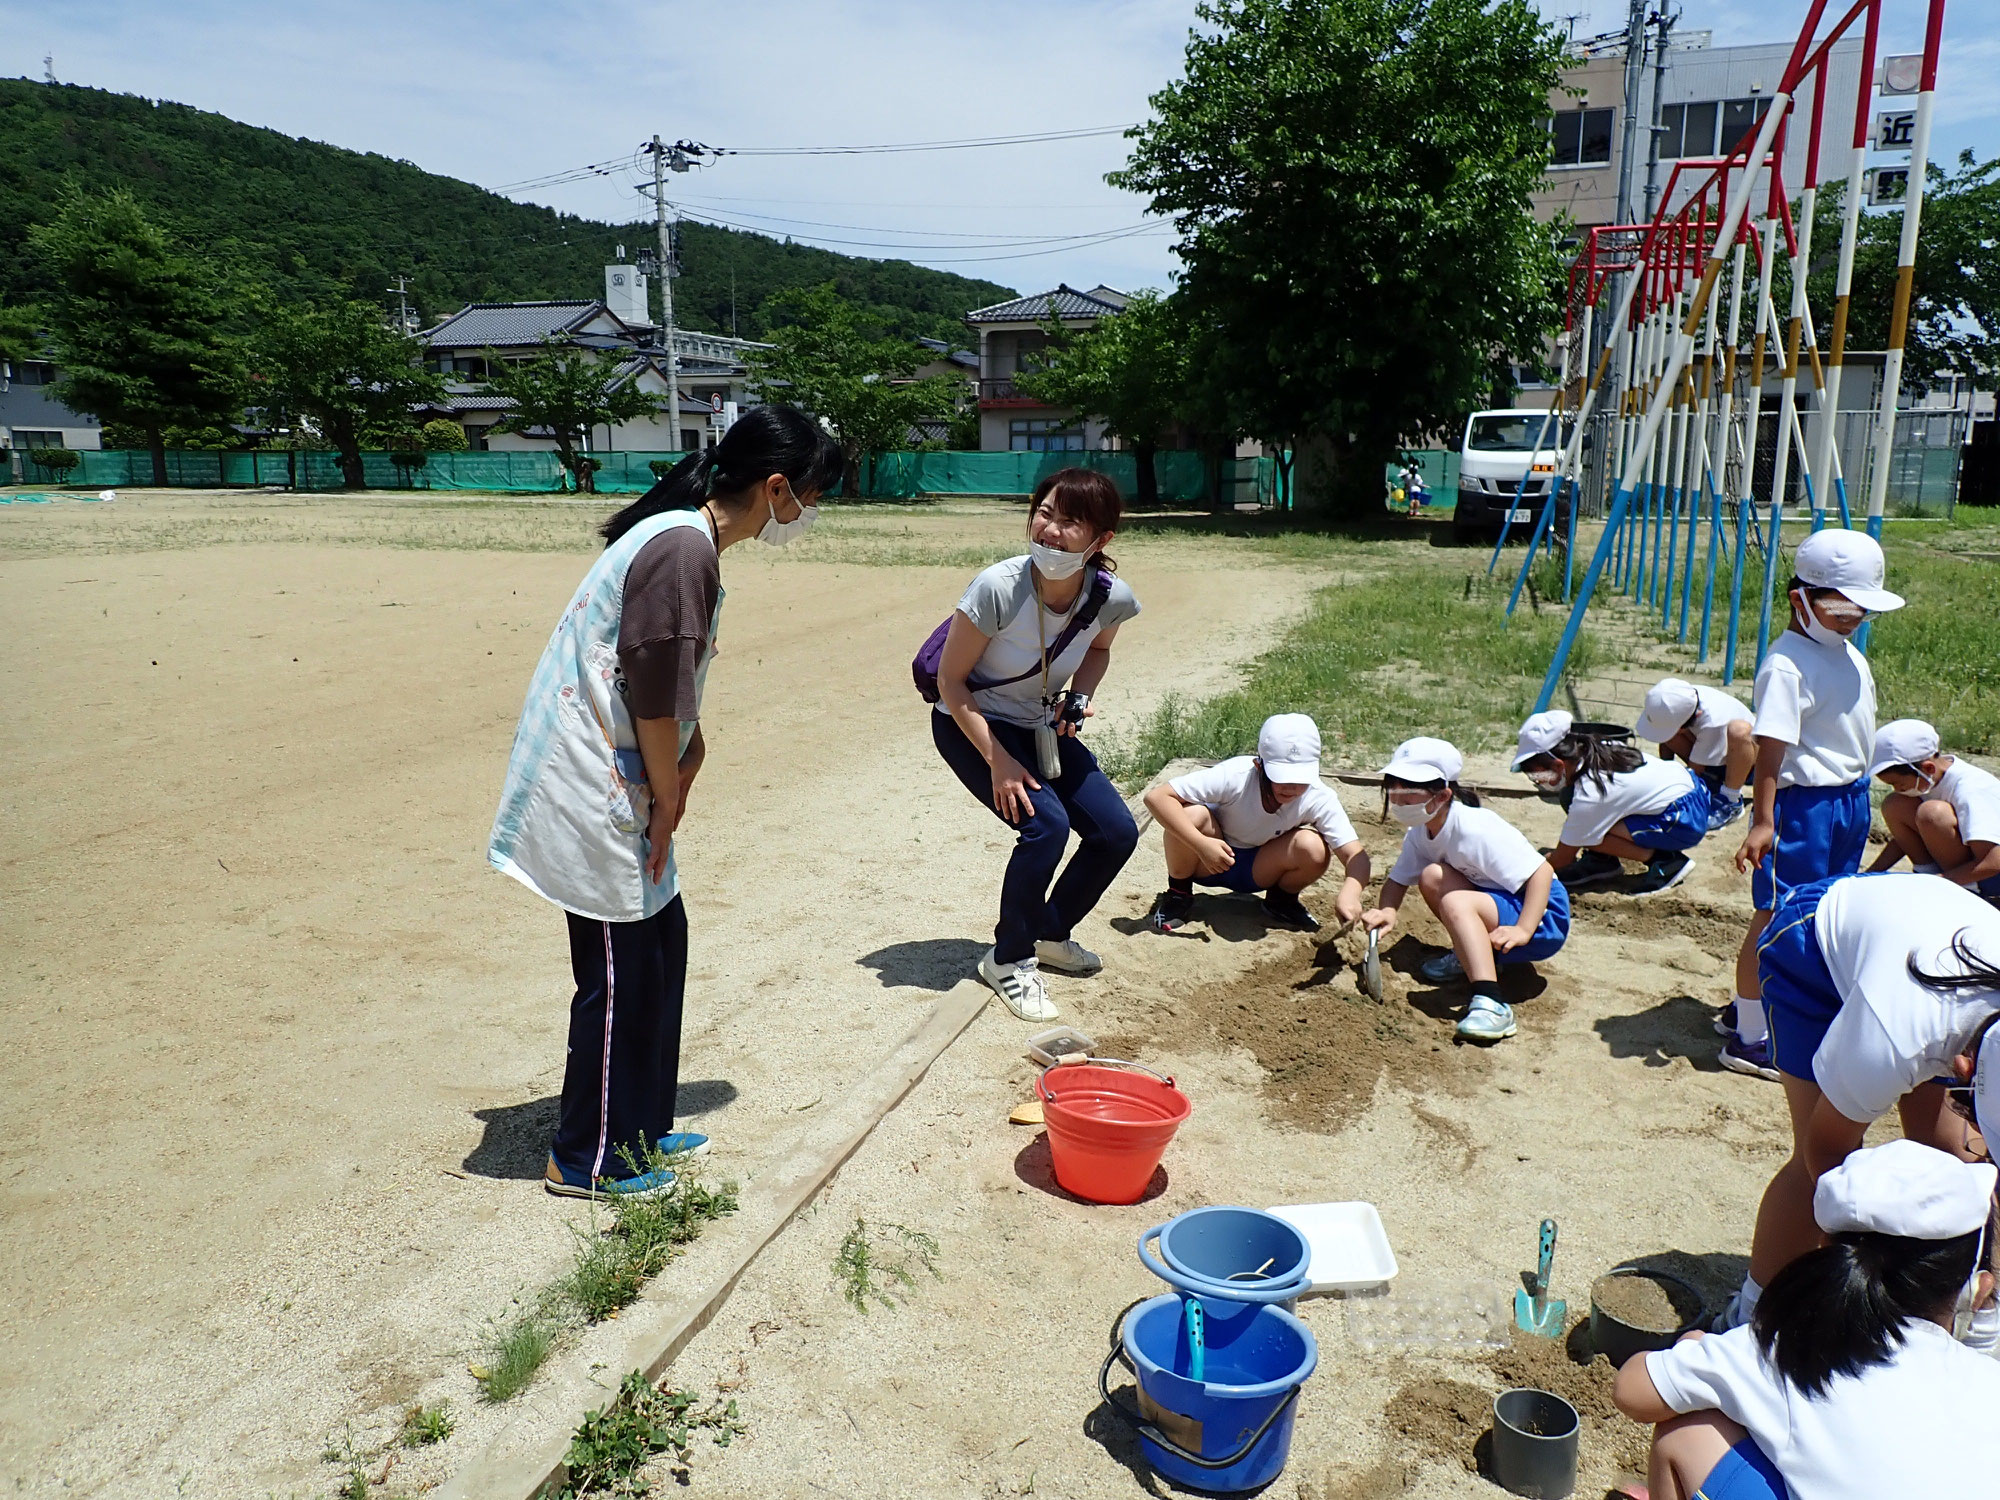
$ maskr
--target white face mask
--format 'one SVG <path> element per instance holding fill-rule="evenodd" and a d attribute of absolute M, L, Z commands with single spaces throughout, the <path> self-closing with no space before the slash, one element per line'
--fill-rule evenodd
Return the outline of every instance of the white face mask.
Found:
<path fill-rule="evenodd" d="M 1030 555 L 1034 565 L 1047 580 L 1055 581 L 1070 578 L 1082 570 L 1088 560 L 1088 552 L 1068 552 L 1037 542 L 1030 541 Z"/>
<path fill-rule="evenodd" d="M 1557 770 L 1530 773 L 1530 780 L 1542 791 L 1559 793 L 1567 786 L 1568 778 L 1565 772 Z"/>
<path fill-rule="evenodd" d="M 816 522 L 818 512 L 817 507 L 801 505 L 799 515 L 786 523 L 777 518 L 774 501 L 772 511 L 758 534 L 758 539 L 767 545 L 782 546 L 802 535 Z"/>
<path fill-rule="evenodd" d="M 1816 615 L 1804 591 L 1793 592 L 1796 616 L 1805 634 L 1811 639 L 1823 645 L 1834 647 L 1847 643 L 1849 637 L 1825 625 Z"/>
<path fill-rule="evenodd" d="M 1427 823 L 1434 814 L 1430 807 L 1434 797 L 1418 803 L 1400 803 L 1392 800 L 1389 804 L 1389 813 L 1395 821 L 1405 826 L 1414 827 Z"/>
<path fill-rule="evenodd" d="M 1982 1225 L 1972 1272 L 1955 1302 L 1951 1330 L 1953 1338 L 1963 1343 L 1971 1331 L 1977 1294 L 1979 1275 L 1985 1260 L 1986 1226 Z"/>

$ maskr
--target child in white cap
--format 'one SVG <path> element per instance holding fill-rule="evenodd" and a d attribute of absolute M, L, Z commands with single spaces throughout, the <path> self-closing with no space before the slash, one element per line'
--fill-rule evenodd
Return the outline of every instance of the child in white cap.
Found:
<path fill-rule="evenodd" d="M 1683 881 L 1693 865 L 1686 852 L 1707 835 L 1711 802 L 1707 789 L 1686 767 L 1673 760 L 1650 760 L 1633 744 L 1577 728 L 1568 711 L 1554 710 L 1532 715 L 1520 728 L 1513 768 L 1528 775 L 1543 793 L 1562 797 L 1567 816 L 1549 862 L 1569 891 L 1621 877 L 1623 859 L 1633 860 L 1647 867 L 1630 894 L 1643 896 L 1668 889 Z"/>
<path fill-rule="evenodd" d="M 1299 897 L 1338 860 L 1345 874 L 1334 903 L 1334 917 L 1343 924 L 1356 920 L 1371 873 L 1368 855 L 1334 791 L 1320 777 L 1321 736 L 1311 716 L 1294 712 L 1272 716 L 1260 728 L 1256 755 L 1231 758 L 1150 789 L 1144 800 L 1163 832 L 1169 888 L 1158 896 L 1149 920 L 1156 931 L 1171 932 L 1189 920 L 1195 882 L 1244 893 L 1263 892 L 1265 912 L 1278 924 L 1310 933 L 1320 926 Z"/>
<path fill-rule="evenodd" d="M 1539 961 L 1555 954 L 1566 941 L 1571 923 L 1568 896 L 1550 864 L 1509 822 L 1480 805 L 1476 794 L 1457 785 L 1464 764 L 1459 750 L 1440 738 L 1416 737 L 1401 744 L 1382 774 L 1390 814 L 1408 830 L 1398 857 L 1382 889 L 1378 906 L 1360 915 L 1365 928 L 1385 934 L 1393 925 L 1408 889 L 1415 884 L 1450 935 L 1453 949 L 1420 965 L 1419 977 L 1436 985 L 1466 977 L 1473 991 L 1467 1013 L 1457 1024 L 1456 1035 L 1468 1041 L 1493 1042 L 1513 1036 L 1517 1027 L 1511 1007 L 1500 998 L 1497 964 Z"/>
<path fill-rule="evenodd" d="M 1780 1072 L 1792 1125 L 1792 1153 L 1771 1180 L 1760 1204 L 1748 1276 L 1725 1318 L 1733 1324 L 1749 1318 L 1775 1275 L 1819 1241 L 1810 1213 L 1816 1181 L 1860 1146 L 1871 1123 L 1894 1108 L 1904 1136 L 1957 1153 L 1966 1150 L 1966 1133 L 1940 1082 L 2000 1005 L 2000 913 L 1964 888 L 1921 874 L 1842 876 L 1796 888 L 1787 895 L 1761 940 L 1760 965 L 1772 1056 Z"/>
<path fill-rule="evenodd" d="M 1628 1418 L 1656 1424 L 1648 1483 L 1655 1500 L 1878 1500 L 1905 1496 L 2000 1497 L 2000 1365 L 1954 1339 L 1979 1294 L 1996 1174 L 1992 1165 L 1970 1164 L 1917 1142 L 1899 1140 L 1855 1153 L 1820 1179 L 1811 1202 L 1815 1219 L 1830 1241 L 1795 1260 L 1770 1286 L 1751 1325 L 1708 1336 L 1693 1333 L 1672 1348 L 1633 1356 L 1617 1374 L 1613 1398 Z"/>
<path fill-rule="evenodd" d="M 1734 1071 L 1770 1078 L 1773 1074 L 1761 1016 L 1757 945 L 1778 901 L 1792 888 L 1859 871 L 1872 817 L 1866 785 L 1875 731 L 1875 687 L 1868 663 L 1848 639 L 1870 614 L 1901 609 L 1903 598 L 1882 588 L 1885 566 L 1880 544 L 1862 532 L 1828 527 L 1799 542 L 1788 592 L 1792 615 L 1790 627 L 1771 643 L 1754 682 L 1756 756 L 1753 822 L 1735 859 L 1739 872 L 1751 873 L 1754 912 L 1736 961 L 1736 1035 L 1725 1043 L 1720 1061 Z"/>
<path fill-rule="evenodd" d="M 2000 778 L 1957 756 L 1941 753 L 1939 732 L 1921 719 L 1899 719 L 1881 727 L 1876 736 L 1870 772 L 1892 789 L 1881 808 L 1891 836 L 1869 871 L 1889 870 L 1906 857 L 1917 872 L 1936 874 L 1977 891 L 1985 899 L 2000 905 Z"/>
<path fill-rule="evenodd" d="M 1667 677 L 1648 690 L 1634 728 L 1635 737 L 1658 744 L 1662 757 L 1682 760 L 1711 790 L 1712 804 L 1707 831 L 1714 832 L 1736 820 L 1744 811 L 1742 791 L 1754 768 L 1756 751 L 1752 712 L 1734 696 L 1717 688 Z"/>

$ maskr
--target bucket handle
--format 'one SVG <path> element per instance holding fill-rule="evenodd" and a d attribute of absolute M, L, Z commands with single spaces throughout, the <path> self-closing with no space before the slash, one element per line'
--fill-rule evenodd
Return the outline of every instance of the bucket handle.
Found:
<path fill-rule="evenodd" d="M 1183 1461 L 1200 1468 L 1213 1471 L 1227 1469 L 1243 1461 L 1296 1400 L 1302 1389 L 1302 1383 L 1294 1384 L 1254 1433 L 1233 1453 L 1220 1458 L 1206 1458 L 1181 1446 L 1137 1412 L 1126 1407 L 1112 1396 L 1109 1387 L 1109 1375 L 1114 1362 L 1123 1364 L 1137 1382 L 1139 1377 L 1119 1339 L 1114 1325 L 1114 1342 L 1100 1369 L 1099 1382 L 1100 1393 L 1107 1407 L 1125 1426 Z"/>
<path fill-rule="evenodd" d="M 1237 1272 L 1223 1282 L 1209 1282 L 1205 1289 L 1200 1283 L 1205 1279 L 1177 1273 L 1165 1265 L 1163 1254 L 1156 1255 L 1148 1246 L 1174 1221 L 1168 1220 L 1145 1229 L 1137 1239 L 1137 1256 L 1147 1270 L 1187 1296 L 1200 1297 L 1251 1304 L 1289 1301 L 1311 1289 L 1309 1273 L 1295 1286 L 1265 1277 L 1260 1284 L 1238 1280 L 1255 1273 Z"/>
<path fill-rule="evenodd" d="M 1055 1095 L 1046 1089 L 1046 1074 L 1054 1067 L 1070 1066 L 1082 1063 L 1119 1066 L 1133 1069 L 1149 1074 L 1170 1088 L 1175 1086 L 1173 1075 L 1166 1075 L 1144 1065 L 1128 1060 L 1088 1055 L 1079 1057 L 1071 1056 L 1058 1063 L 1053 1063 L 1043 1067 L 1037 1081 L 1037 1093 L 1047 1102 L 1057 1102 Z"/>

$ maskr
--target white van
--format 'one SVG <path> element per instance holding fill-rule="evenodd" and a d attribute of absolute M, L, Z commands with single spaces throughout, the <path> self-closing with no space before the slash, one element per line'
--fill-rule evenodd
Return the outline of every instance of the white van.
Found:
<path fill-rule="evenodd" d="M 1461 541 L 1496 538 L 1510 509 L 1513 513 L 1508 536 L 1526 542 L 1553 480 L 1554 472 L 1569 435 L 1569 423 L 1540 409 L 1497 409 L 1474 412 L 1468 419 L 1461 445 L 1457 500 L 1453 520 L 1454 539 Z M 1567 517 L 1558 515 L 1556 524 L 1566 526 Z M 1515 503 L 1517 486 L 1520 490 L 1519 504 Z"/>

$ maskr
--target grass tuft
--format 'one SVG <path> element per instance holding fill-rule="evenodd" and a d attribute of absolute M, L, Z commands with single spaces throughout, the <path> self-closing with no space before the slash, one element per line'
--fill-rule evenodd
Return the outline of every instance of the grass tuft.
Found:
<path fill-rule="evenodd" d="M 940 1247 L 934 1237 L 899 1224 L 871 1223 L 858 1217 L 837 1251 L 832 1267 L 845 1299 L 861 1313 L 868 1313 L 870 1301 L 893 1310 L 916 1286 L 919 1269 L 940 1281 L 944 1279 L 935 1261 Z"/>
<path fill-rule="evenodd" d="M 456 1425 L 449 1401 L 441 1401 L 435 1405 L 413 1404 L 406 1409 L 397 1440 L 405 1449 L 431 1445 L 443 1441 L 451 1436 Z"/>
<path fill-rule="evenodd" d="M 564 1459 L 570 1475 L 560 1500 L 579 1500 L 590 1495 L 630 1495 L 650 1492 L 639 1485 L 638 1470 L 657 1454 L 671 1452 L 673 1477 L 685 1486 L 693 1434 L 706 1430 L 715 1446 L 726 1447 L 746 1430 L 734 1399 L 716 1399 L 699 1408 L 690 1392 L 656 1387 L 636 1368 L 625 1377 L 614 1399 L 587 1416 L 574 1432 Z"/>

